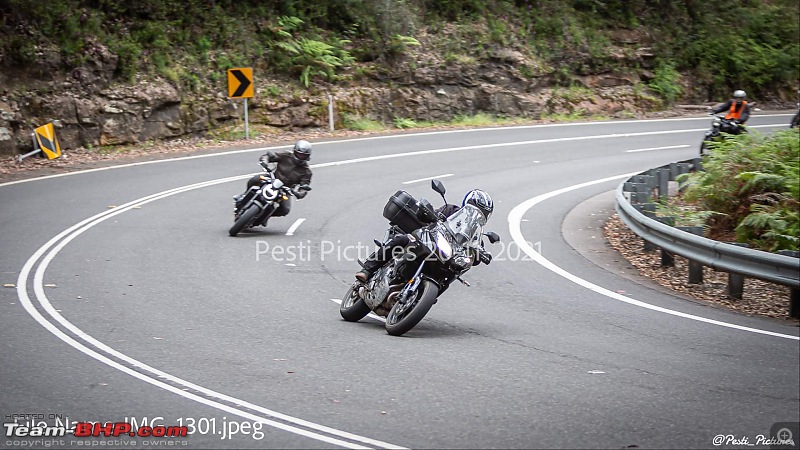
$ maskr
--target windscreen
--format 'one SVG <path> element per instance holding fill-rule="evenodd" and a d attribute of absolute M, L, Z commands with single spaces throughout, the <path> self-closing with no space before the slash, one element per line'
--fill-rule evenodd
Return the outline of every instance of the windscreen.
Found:
<path fill-rule="evenodd" d="M 477 238 L 486 222 L 484 215 L 478 208 L 470 204 L 467 204 L 456 212 L 449 216 L 445 224 L 447 228 L 453 235 L 458 245 L 462 246 L 466 245 Z"/>

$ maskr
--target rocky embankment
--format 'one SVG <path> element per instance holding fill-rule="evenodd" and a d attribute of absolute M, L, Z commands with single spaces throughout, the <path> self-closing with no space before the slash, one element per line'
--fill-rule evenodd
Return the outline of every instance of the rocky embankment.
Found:
<path fill-rule="evenodd" d="M 333 97 L 335 128 L 340 129 L 348 118 L 365 118 L 391 124 L 397 118 L 419 121 L 449 121 L 459 115 L 491 114 L 497 116 L 539 119 L 542 115 L 575 114 L 611 117 L 635 117 L 657 106 L 657 99 L 642 94 L 642 84 L 652 76 L 648 69 L 653 56 L 647 47 L 635 47 L 615 55 L 619 67 L 636 67 L 640 69 L 614 72 L 574 74 L 571 88 L 556 87 L 557 70 L 516 51 L 500 48 L 482 62 L 453 62 L 423 51 L 413 52 L 391 66 L 345 75 L 337 85 L 314 83 L 310 89 L 299 88 L 296 80 L 264 79 L 254 70 L 255 95 L 249 102 L 249 124 L 277 131 L 328 127 L 328 95 Z M 57 49 L 38 49 L 36 66 L 20 70 L 6 67 L 0 71 L 0 156 L 24 153 L 32 149 L 31 129 L 53 121 L 62 149 L 74 149 L 137 144 L 144 142 L 204 136 L 213 131 L 242 125 L 243 101 L 228 99 L 225 74 L 203 74 L 204 83 L 190 89 L 158 77 L 138 77 L 131 84 L 114 79 L 119 58 L 99 43 L 89 47 L 82 66 L 64 74 Z"/>

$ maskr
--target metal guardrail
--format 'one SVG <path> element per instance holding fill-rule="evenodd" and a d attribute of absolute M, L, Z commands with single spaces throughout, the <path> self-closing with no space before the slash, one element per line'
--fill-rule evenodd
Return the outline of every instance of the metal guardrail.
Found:
<path fill-rule="evenodd" d="M 668 165 L 646 171 L 632 177 L 619 185 L 616 191 L 616 210 L 622 221 L 636 234 L 652 245 L 718 271 L 728 272 L 788 286 L 792 289 L 791 314 L 794 318 L 798 313 L 797 297 L 800 286 L 800 258 L 745 248 L 741 246 L 712 240 L 671 226 L 654 217 L 655 204 L 650 202 L 651 195 L 656 191 L 661 198 L 667 198 L 668 181 L 673 181 L 677 175 L 701 168 L 700 159 L 694 159 Z"/>

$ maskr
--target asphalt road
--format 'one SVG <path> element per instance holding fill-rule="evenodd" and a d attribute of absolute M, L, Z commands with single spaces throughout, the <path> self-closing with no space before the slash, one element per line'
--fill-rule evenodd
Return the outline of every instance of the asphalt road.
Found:
<path fill-rule="evenodd" d="M 232 223 L 232 196 L 240 192 L 264 148 L 93 171 L 0 186 L 0 282 L 17 286 L 0 289 L 0 409 L 6 424 L 32 413 L 39 422 L 131 422 L 189 426 L 189 437 L 164 439 L 136 438 L 137 444 L 200 448 L 715 448 L 715 435 L 727 436 L 721 448 L 743 447 L 775 432 L 775 423 L 800 421 L 800 343 L 798 329 L 777 321 L 744 316 L 692 302 L 616 275 L 584 257 L 564 239 L 563 218 L 587 200 L 614 189 L 626 174 L 695 156 L 709 118 L 700 118 L 555 125 L 414 134 L 314 143 L 312 192 L 285 217 L 232 239 L 226 232 Z M 335 300 L 342 297 L 362 259 L 387 227 L 381 213 L 387 198 L 399 188 L 441 205 L 427 178 L 440 177 L 453 204 L 472 188 L 486 189 L 496 202 L 488 227 L 502 236 L 491 266 L 478 266 L 466 275 L 472 286 L 453 285 L 418 326 L 402 338 L 388 336 L 379 320 L 367 318 L 355 324 L 342 321 Z M 77 448 L 86 438 L 21 436 L 22 430 L 6 425 L 0 447 Z M 752 116 L 749 125 L 762 132 L 786 127 L 791 114 Z M 101 445 L 129 446 L 134 438 L 101 436 L 89 440 Z M 674 312 L 655 311 L 608 295 L 603 290 Z M 515 228 L 538 254 L 531 257 L 513 240 Z"/>

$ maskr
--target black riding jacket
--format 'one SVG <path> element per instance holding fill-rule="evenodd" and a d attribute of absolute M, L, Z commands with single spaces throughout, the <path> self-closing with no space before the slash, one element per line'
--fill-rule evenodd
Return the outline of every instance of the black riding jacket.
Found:
<path fill-rule="evenodd" d="M 259 158 L 270 162 L 277 162 L 275 176 L 282 181 L 289 187 L 293 187 L 304 184 L 310 184 L 312 173 L 307 161 L 297 160 L 291 151 L 287 151 L 275 153 L 270 151 Z"/>

